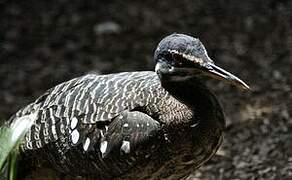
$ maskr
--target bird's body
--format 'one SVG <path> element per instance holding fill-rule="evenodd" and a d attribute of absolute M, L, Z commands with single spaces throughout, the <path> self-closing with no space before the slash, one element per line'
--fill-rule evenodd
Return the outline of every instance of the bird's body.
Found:
<path fill-rule="evenodd" d="M 34 125 L 26 135 L 21 145 L 21 151 L 25 161 L 33 160 L 40 166 L 51 167 L 63 173 L 73 175 L 79 175 L 101 179 L 159 179 L 163 178 L 180 179 L 184 177 L 210 158 L 218 149 L 222 141 L 222 135 L 225 125 L 224 115 L 216 98 L 208 89 L 200 77 L 203 74 L 220 79 L 224 79 L 242 88 L 249 88 L 240 79 L 218 67 L 210 60 L 204 47 L 198 39 L 181 34 L 173 34 L 163 39 L 157 47 L 154 58 L 156 62 L 155 72 L 148 71 L 119 73 L 104 75 L 89 74 L 63 83 L 49 90 L 34 102 L 21 110 L 11 118 L 11 122 L 20 117 L 33 114 Z"/>
<path fill-rule="evenodd" d="M 186 171 L 182 165 L 197 167 L 214 153 L 221 142 L 224 121 L 221 109 L 214 97 L 210 100 L 210 107 L 205 107 L 213 111 L 216 110 L 210 122 L 215 121 L 209 126 L 201 125 L 199 121 L 202 115 L 199 113 L 200 107 L 196 108 L 194 102 L 198 102 L 199 98 L 195 99 L 185 91 L 183 95 L 178 91 L 170 92 L 163 88 L 156 72 L 132 72 L 103 75 L 90 74 L 61 84 L 51 89 L 32 104 L 18 112 L 15 116 L 19 117 L 36 112 L 38 117 L 35 124 L 27 134 L 21 147 L 24 154 L 32 159 L 58 169 L 59 171 L 73 175 L 89 175 L 101 177 L 106 179 L 120 176 L 132 169 L 132 173 L 126 173 L 126 179 L 140 177 L 144 173 L 146 179 L 156 172 L 158 176 L 178 174 L 173 172 L 180 169 Z M 184 88 L 191 89 L 199 84 L 188 83 L 176 83 L 178 89 Z M 171 93 L 189 98 L 189 105 L 184 104 L 174 97 Z M 197 141 L 193 142 L 190 131 L 196 131 Z M 189 92 L 202 96 L 209 92 L 204 89 L 202 95 L 194 91 Z M 181 162 L 181 167 L 173 167 Z"/>

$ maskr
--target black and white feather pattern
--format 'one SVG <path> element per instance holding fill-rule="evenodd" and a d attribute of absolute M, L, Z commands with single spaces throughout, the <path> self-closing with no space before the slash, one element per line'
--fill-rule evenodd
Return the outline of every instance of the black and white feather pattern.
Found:
<path fill-rule="evenodd" d="M 151 136 L 156 136 L 159 132 L 163 123 L 171 120 L 181 121 L 192 117 L 192 112 L 183 104 L 177 101 L 164 90 L 161 86 L 160 81 L 155 72 L 129 72 L 105 75 L 90 74 L 62 83 L 51 89 L 33 103 L 19 111 L 13 118 L 17 118 L 30 113 L 37 113 L 37 119 L 29 132 L 25 135 L 25 140 L 22 144 L 21 148 L 24 153 L 37 150 L 41 150 L 50 145 L 50 151 L 53 149 L 60 159 L 56 159 L 53 161 L 61 161 L 61 169 L 67 168 L 65 164 L 68 159 L 65 154 L 75 147 L 79 147 L 83 152 L 99 151 L 99 160 L 103 162 L 105 157 L 109 156 L 111 152 L 129 153 L 141 144 L 146 143 Z M 99 169 L 104 170 L 100 166 Z"/>
<path fill-rule="evenodd" d="M 208 56 L 206 50 L 200 40 L 184 34 L 172 34 L 161 40 L 156 49 L 153 59 L 156 63 L 155 72 L 146 71 L 140 72 L 130 72 L 102 75 L 91 74 L 76 78 L 58 85 L 48 91 L 34 102 L 20 110 L 8 121 L 14 123 L 16 119 L 21 120 L 23 116 L 30 118 L 34 123 L 20 146 L 24 162 L 32 161 L 43 167 L 51 167 L 67 174 L 76 175 L 83 175 L 97 179 L 111 179 L 115 178 L 128 179 L 181 179 L 214 155 L 222 141 L 222 136 L 225 125 L 224 115 L 221 107 L 215 96 L 206 86 L 198 73 L 190 73 L 189 69 L 196 69 L 211 70 L 204 65 L 215 66 Z"/>

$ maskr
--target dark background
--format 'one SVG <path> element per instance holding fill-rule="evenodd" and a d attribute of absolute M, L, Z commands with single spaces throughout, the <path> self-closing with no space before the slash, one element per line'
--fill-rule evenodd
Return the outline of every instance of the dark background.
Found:
<path fill-rule="evenodd" d="M 224 0 L 212 1 L 188 0 L 110 1 L 76 1 L 72 0 L 46 1 L 31 0 L 19 1 L 5 1 L 1 0 L 0 8 L 0 117 L 2 121 L 7 119 L 20 108 L 33 100 L 47 89 L 59 83 L 92 71 L 102 73 L 143 70 L 152 70 L 154 66 L 152 56 L 157 44 L 164 36 L 174 32 L 184 33 L 199 37 L 206 47 L 211 58 L 222 67 L 239 76 L 251 86 L 253 92 L 243 93 L 228 85 L 217 82 L 211 82 L 209 87 L 215 91 L 223 105 L 228 125 L 226 130 L 224 143 L 217 156 L 191 175 L 189 179 L 211 180 L 226 179 L 292 179 L 292 94 L 291 90 L 292 54 L 292 1 L 286 0 L 252 0 L 240 1 Z"/>

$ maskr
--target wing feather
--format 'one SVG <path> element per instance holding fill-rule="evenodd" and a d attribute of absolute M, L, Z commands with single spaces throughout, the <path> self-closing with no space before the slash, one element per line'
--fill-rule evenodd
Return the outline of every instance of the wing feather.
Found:
<path fill-rule="evenodd" d="M 66 139 L 65 147 L 75 146 L 84 141 L 85 137 L 92 132 L 92 124 L 101 124 L 102 129 L 97 129 L 96 133 L 101 135 L 106 133 L 104 125 L 111 123 L 113 119 L 125 111 L 130 111 L 136 108 L 145 106 L 152 101 L 157 101 L 158 95 L 150 93 L 149 89 L 156 89 L 160 86 L 158 78 L 154 72 L 132 72 L 128 73 L 123 73 L 104 75 L 99 75 L 91 74 L 76 78 L 58 85 L 54 88 L 50 89 L 33 103 L 19 111 L 16 116 L 22 116 L 38 110 L 38 117 L 35 127 L 41 127 L 36 129 L 32 128 L 31 132 L 27 134 L 27 139 L 23 146 L 23 149 L 30 149 L 39 148 L 48 143 L 53 142 L 60 138 Z M 80 123 L 78 128 L 73 129 L 69 128 L 73 118 L 77 118 Z"/>

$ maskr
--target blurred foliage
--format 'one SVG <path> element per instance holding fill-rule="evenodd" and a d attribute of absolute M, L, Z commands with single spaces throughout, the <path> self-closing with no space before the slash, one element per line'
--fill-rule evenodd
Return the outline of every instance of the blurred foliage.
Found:
<path fill-rule="evenodd" d="M 6 125 L 3 125 L 0 129 L 0 167 L 1 177 L 8 175 L 4 173 L 8 173 L 9 180 L 17 179 L 16 178 L 17 170 L 17 166 L 18 148 L 20 142 L 24 137 L 25 133 L 29 130 L 33 123 L 33 118 L 30 118 L 30 116 L 25 116 L 15 120 L 10 126 Z"/>

